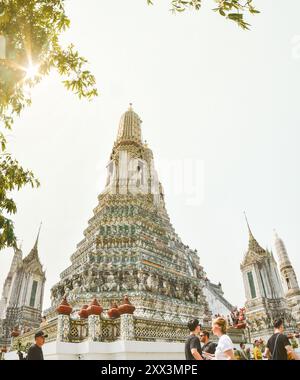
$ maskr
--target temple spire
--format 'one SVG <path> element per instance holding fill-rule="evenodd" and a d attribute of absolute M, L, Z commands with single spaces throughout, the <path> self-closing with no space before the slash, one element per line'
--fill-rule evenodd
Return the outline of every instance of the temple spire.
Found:
<path fill-rule="evenodd" d="M 33 249 L 37 250 L 38 246 L 39 237 L 42 224 L 42 223 L 41 221 L 39 228 L 35 243 Z"/>
<path fill-rule="evenodd" d="M 18 247 L 14 248 L 14 255 L 11 264 L 9 272 L 9 276 L 10 274 L 11 276 L 16 272 L 17 268 L 21 265 L 22 261 L 22 254 L 21 245 Z"/>
<path fill-rule="evenodd" d="M 246 222 L 248 229 L 249 235 L 249 239 L 250 237 L 254 238 L 254 237 L 251 230 L 247 217 L 246 213 L 244 210 L 244 214 Z"/>
<path fill-rule="evenodd" d="M 31 262 L 30 261 L 35 258 L 38 259 L 38 245 L 39 237 L 42 223 L 41 221 L 39 228 L 37 236 L 33 247 L 28 255 L 24 260 L 25 263 Z"/>
<path fill-rule="evenodd" d="M 133 111 L 132 103 L 129 103 L 129 107 L 127 111 L 122 115 L 120 120 L 117 138 L 117 142 L 129 142 L 142 143 L 141 126 L 142 121 L 137 113 Z"/>
<path fill-rule="evenodd" d="M 251 230 L 246 214 L 246 212 L 244 212 L 244 214 L 246 221 L 248 229 L 249 235 L 248 251 L 253 251 L 257 253 L 265 253 L 265 251 L 259 244 L 255 238 Z"/>
<path fill-rule="evenodd" d="M 283 241 L 279 236 L 275 229 L 274 230 L 274 242 L 277 255 L 279 259 L 279 263 L 281 267 L 291 266 L 291 264 L 285 245 Z"/>
<path fill-rule="evenodd" d="M 287 250 L 283 241 L 276 232 L 274 229 L 275 238 L 274 243 L 275 243 L 275 247 L 279 261 L 280 270 L 283 282 L 285 292 L 286 296 L 290 301 L 292 306 L 294 317 L 300 324 L 300 292 L 299 283 L 293 266 L 289 258 Z M 299 305 L 296 307 L 294 306 Z"/>

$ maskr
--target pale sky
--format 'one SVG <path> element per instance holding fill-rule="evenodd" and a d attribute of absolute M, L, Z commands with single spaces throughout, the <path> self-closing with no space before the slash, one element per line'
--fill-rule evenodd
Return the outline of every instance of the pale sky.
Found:
<path fill-rule="evenodd" d="M 300 39 L 300 0 L 289 0 L 287 8 L 281 0 L 257 1 L 262 14 L 249 18 L 253 29 L 246 32 L 209 10 L 215 5 L 211 2 L 199 12 L 190 12 L 174 16 L 168 11 L 170 0 L 157 0 L 155 6 L 149 8 L 143 0 L 69 0 L 67 4 L 67 12 L 73 24 L 64 39 L 73 42 L 90 63 L 90 68 L 96 77 L 100 95 L 94 102 L 81 101 L 64 89 L 54 73 L 33 91 L 33 104 L 22 115 L 9 134 L 10 150 L 25 168 L 31 168 L 42 183 L 40 189 L 25 188 L 15 195 L 19 213 L 14 217 L 17 235 L 23 243 L 23 253 L 27 255 L 34 243 L 40 221 L 43 222 L 39 245 L 40 257 L 47 275 L 44 309 L 50 305 L 50 289 L 59 279 L 59 274 L 67 267 L 97 202 L 97 195 L 103 190 L 106 177 L 105 169 L 117 132 L 120 117 L 130 102 L 143 121 L 142 132 L 154 154 L 156 167 L 165 191 L 166 204 L 172 223 L 183 242 L 199 252 L 202 264 L 210 280 L 222 283 L 226 298 L 233 304 L 241 306 L 245 302 L 240 266 L 248 241 L 248 235 L 243 213 L 245 209 L 254 234 L 263 247 L 273 248 L 273 227 L 283 239 L 296 272 L 300 278 L 300 247 L 299 218 L 300 212 L 299 148 Z M 12 257 L 12 249 L 0 252 L 0 284 L 4 282 Z"/>

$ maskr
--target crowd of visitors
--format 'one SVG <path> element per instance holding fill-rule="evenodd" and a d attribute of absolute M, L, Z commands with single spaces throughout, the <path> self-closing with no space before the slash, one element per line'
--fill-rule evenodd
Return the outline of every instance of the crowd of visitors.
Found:
<path fill-rule="evenodd" d="M 246 326 L 245 308 L 237 308 L 237 307 L 233 309 L 230 314 L 226 315 L 227 316 L 220 314 L 216 314 L 214 315 L 214 319 L 221 318 L 226 320 L 228 326 L 238 328 L 245 328 Z"/>
<path fill-rule="evenodd" d="M 213 320 L 212 327 L 212 334 L 218 338 L 217 344 L 210 339 L 210 334 L 207 330 L 203 330 L 197 319 L 189 321 L 188 326 L 190 334 L 185 343 L 185 355 L 187 360 L 300 360 L 300 356 L 295 351 L 296 346 L 290 341 L 289 336 L 284 334 L 284 322 L 280 319 L 274 321 L 274 334 L 270 337 L 266 343 L 261 339 L 255 340 L 252 348 L 247 346 L 242 342 L 237 349 L 234 345 L 227 333 L 228 324 L 226 319 L 220 316 Z M 236 315 L 238 321 L 238 316 Z"/>
<path fill-rule="evenodd" d="M 294 350 L 299 347 L 294 334 L 284 334 L 284 321 L 280 319 L 274 321 L 274 334 L 265 342 L 262 338 L 254 340 L 252 348 L 249 344 L 247 348 L 243 342 L 239 346 L 235 346 L 227 333 L 228 327 L 232 327 L 241 322 L 244 315 L 244 309 L 232 311 L 233 324 L 229 325 L 227 319 L 221 316 L 216 316 L 212 323 L 211 331 L 202 329 L 199 320 L 195 319 L 188 322 L 188 326 L 190 333 L 185 344 L 185 356 L 187 360 L 300 360 L 300 356 Z M 42 330 L 35 334 L 35 342 L 28 351 L 27 360 L 43 360 L 42 347 L 47 336 Z M 48 323 L 44 316 L 39 327 L 43 327 Z M 24 359 L 22 353 L 18 352 L 20 359 Z M 23 332 L 27 332 L 25 327 Z M 1 354 L 5 351 L 2 350 Z"/>

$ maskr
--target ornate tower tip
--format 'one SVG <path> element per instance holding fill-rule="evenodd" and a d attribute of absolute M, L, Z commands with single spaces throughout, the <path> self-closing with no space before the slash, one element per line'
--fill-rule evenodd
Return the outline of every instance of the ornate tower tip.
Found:
<path fill-rule="evenodd" d="M 246 213 L 244 210 L 244 214 L 248 229 L 250 234 L 252 234 L 249 223 L 247 217 Z"/>
<path fill-rule="evenodd" d="M 17 243 L 16 248 L 17 251 L 22 251 L 23 239 L 21 240 L 17 239 Z"/>
<path fill-rule="evenodd" d="M 274 239 L 275 242 L 281 240 L 281 239 L 276 229 L 274 228 L 273 227 Z"/>
<path fill-rule="evenodd" d="M 36 239 L 34 246 L 34 248 L 36 248 L 37 250 L 39 238 L 42 225 L 42 222 L 40 222 L 38 233 Z"/>
<path fill-rule="evenodd" d="M 256 241 L 253 234 L 249 224 L 247 216 L 245 211 L 244 210 L 244 214 L 248 230 L 249 236 L 249 240 L 248 249 L 253 248 L 254 251 L 254 246 L 260 250 L 261 249 L 263 250 Z"/>

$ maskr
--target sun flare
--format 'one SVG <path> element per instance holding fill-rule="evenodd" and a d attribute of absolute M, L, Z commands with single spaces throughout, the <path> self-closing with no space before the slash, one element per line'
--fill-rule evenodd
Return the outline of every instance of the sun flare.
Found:
<path fill-rule="evenodd" d="M 38 75 L 39 71 L 39 66 L 37 65 L 31 65 L 27 67 L 25 71 L 26 73 L 25 79 L 30 80 L 32 80 Z"/>

